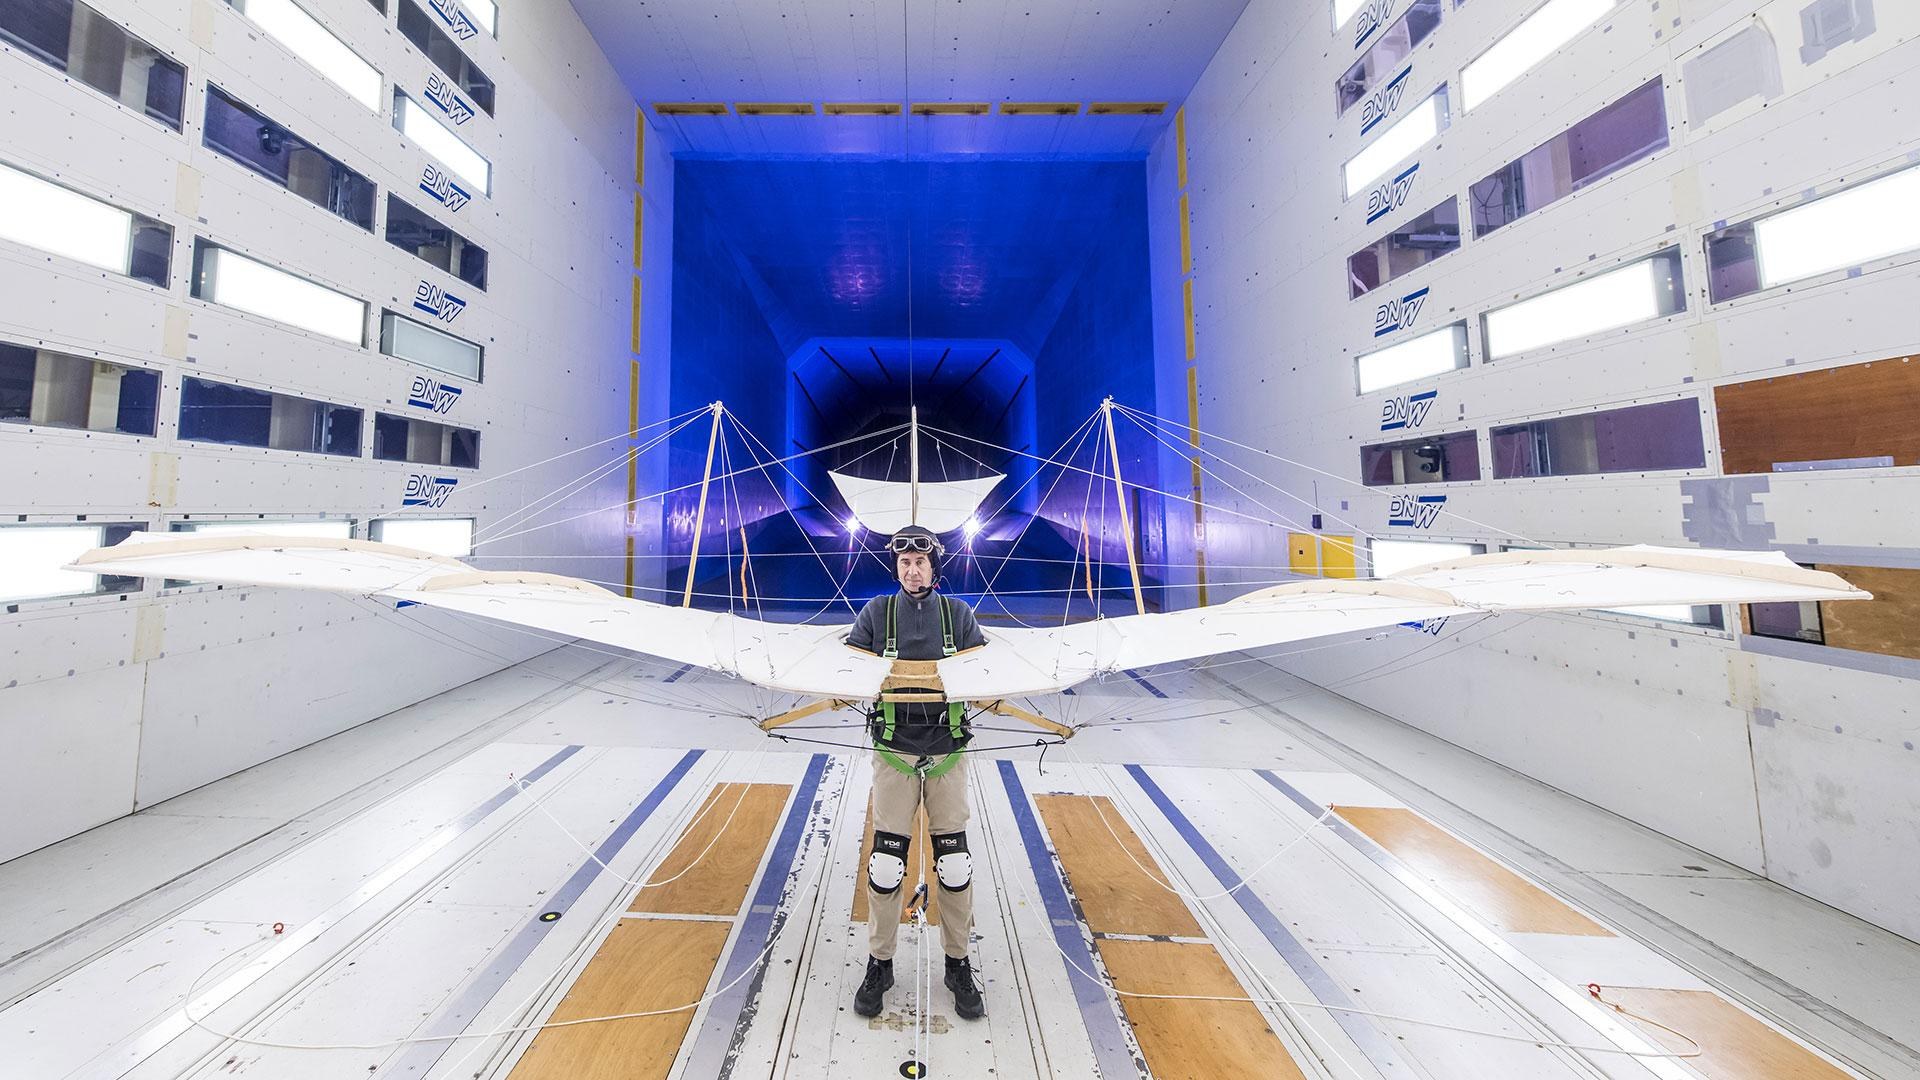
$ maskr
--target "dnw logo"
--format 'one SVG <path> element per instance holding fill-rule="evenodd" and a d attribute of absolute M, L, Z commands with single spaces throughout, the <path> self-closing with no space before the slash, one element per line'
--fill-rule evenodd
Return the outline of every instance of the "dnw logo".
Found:
<path fill-rule="evenodd" d="M 428 410 L 440 414 L 447 414 L 463 394 L 463 389 L 422 376 L 414 376 L 409 393 L 408 405 Z"/>
<path fill-rule="evenodd" d="M 1374 334 L 1376 338 L 1404 329 L 1413 328 L 1429 292 L 1426 287 L 1396 300 L 1390 300 L 1376 309 Z"/>
<path fill-rule="evenodd" d="M 434 316 L 445 323 L 452 323 L 467 306 L 467 302 L 437 286 L 423 280 L 417 288 L 413 306 L 417 309 Z"/>
<path fill-rule="evenodd" d="M 475 37 L 479 32 L 476 24 L 451 0 L 428 0 L 430 6 L 434 11 L 449 27 L 457 38 L 464 41 Z"/>
<path fill-rule="evenodd" d="M 449 83 L 438 75 L 430 75 L 426 87 L 426 97 L 452 119 L 456 125 L 463 124 L 474 116 L 474 108 L 458 95 Z"/>
<path fill-rule="evenodd" d="M 458 478 L 435 477 L 425 474 L 413 474 L 408 477 L 402 507 L 419 506 L 438 508 L 443 507 L 457 486 Z"/>
<path fill-rule="evenodd" d="M 1391 526 L 1399 526 L 1426 529 L 1433 525 L 1447 500 L 1447 496 L 1418 496 L 1397 494 L 1392 496 L 1387 524 Z"/>
<path fill-rule="evenodd" d="M 1363 101 L 1361 134 L 1366 135 L 1398 108 L 1411 74 L 1410 65 L 1384 87 Z"/>
<path fill-rule="evenodd" d="M 1447 622 L 1449 617 L 1441 617 L 1397 624 L 1432 636 L 1439 637 Z"/>
<path fill-rule="evenodd" d="M 1417 162 L 1407 169 L 1369 194 L 1367 224 L 1372 223 L 1400 208 L 1407 201 L 1413 180 L 1419 169 Z"/>
<path fill-rule="evenodd" d="M 1380 431 L 1418 429 L 1429 415 L 1438 393 L 1430 390 L 1419 394 L 1403 395 L 1389 399 L 1382 405 Z"/>
<path fill-rule="evenodd" d="M 423 171 L 419 187 L 431 197 L 442 204 L 451 212 L 457 212 L 471 201 L 471 194 L 454 182 L 451 175 L 437 165 L 428 164 Z"/>
<path fill-rule="evenodd" d="M 1394 0 L 1371 0 L 1360 13 L 1355 30 L 1355 48 L 1357 49 L 1384 25 L 1393 8 Z"/>

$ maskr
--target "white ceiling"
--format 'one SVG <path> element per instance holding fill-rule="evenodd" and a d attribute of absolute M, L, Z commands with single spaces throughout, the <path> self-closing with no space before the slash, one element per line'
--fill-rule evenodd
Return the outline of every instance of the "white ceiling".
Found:
<path fill-rule="evenodd" d="M 1244 0 L 571 0 L 657 128 L 674 138 L 679 149 L 727 154 L 924 153 L 1106 154 L 1142 152 L 1164 127 L 1246 5 Z M 656 117 L 651 105 L 661 102 L 873 101 L 1163 101 L 1170 104 L 1166 116 L 808 117 Z"/>

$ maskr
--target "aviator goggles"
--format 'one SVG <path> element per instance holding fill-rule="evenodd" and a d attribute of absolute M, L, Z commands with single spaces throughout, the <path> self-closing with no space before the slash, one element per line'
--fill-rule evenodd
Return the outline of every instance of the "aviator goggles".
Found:
<path fill-rule="evenodd" d="M 908 552 L 937 553 L 943 549 L 934 537 L 922 535 L 893 536 L 889 543 L 889 548 L 892 553 L 899 554 Z"/>

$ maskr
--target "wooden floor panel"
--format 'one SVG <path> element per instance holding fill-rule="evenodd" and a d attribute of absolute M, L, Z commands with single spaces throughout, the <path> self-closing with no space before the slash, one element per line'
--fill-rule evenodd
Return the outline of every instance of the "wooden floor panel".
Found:
<path fill-rule="evenodd" d="M 1140 868 L 1151 867 L 1159 874 L 1158 865 L 1111 802 L 1106 797 L 1073 795 L 1036 795 L 1034 801 L 1090 928 L 1095 932 L 1194 937 L 1204 935 L 1182 898 Z"/>
<path fill-rule="evenodd" d="M 1608 987 L 1605 998 L 1685 1034 L 1701 1044 L 1704 1055 L 1684 1061 L 1711 1080 L 1847 1080 L 1847 1074 L 1758 1019 L 1709 991 Z M 1636 1020 L 1636 1024 L 1669 1050 L 1685 1051 L 1688 1045 L 1667 1032 Z"/>
<path fill-rule="evenodd" d="M 1614 935 L 1548 893 L 1510 871 L 1409 809 L 1377 807 L 1336 807 L 1339 815 L 1426 879 L 1448 893 L 1470 913 L 1507 932 L 1597 936 Z"/>
<path fill-rule="evenodd" d="M 924 806 L 918 813 L 908 856 L 909 868 L 900 897 L 902 922 L 906 922 L 906 905 L 912 898 L 915 883 L 923 879 L 930 885 L 927 917 L 929 924 L 937 925 L 939 921 L 938 889 L 933 886 L 934 876 L 930 861 L 931 848 Z M 866 887 L 868 859 L 872 852 L 874 836 L 872 806 L 870 799 L 863 829 L 863 845 L 857 868 L 859 878 L 853 893 L 852 918 L 855 923 L 866 923 L 868 908 L 868 891 Z"/>
<path fill-rule="evenodd" d="M 1250 1003 L 1122 998 L 1123 1008 L 1155 1080 L 1218 1080 L 1224 1076 L 1280 1080 L 1304 1076 L 1258 1009 Z M 1118 989 L 1135 993 L 1243 996 L 1247 993 L 1210 944 L 1104 939 L 1097 942 L 1099 953 Z"/>
<path fill-rule="evenodd" d="M 731 922 L 627 918 L 618 923 L 551 1017 L 551 1022 L 675 1007 L 696 1000 L 703 995 L 733 926 Z M 662 1080 L 672 1067 L 695 1013 L 690 1009 L 670 1014 L 540 1031 L 510 1074 L 510 1080 Z"/>
<path fill-rule="evenodd" d="M 790 785 L 729 783 L 715 786 L 698 815 L 648 882 L 660 881 L 666 884 L 642 888 L 630 911 L 733 916 L 738 912 L 762 860 L 773 831 L 791 793 Z M 724 825 L 725 833 L 715 840 Z"/>

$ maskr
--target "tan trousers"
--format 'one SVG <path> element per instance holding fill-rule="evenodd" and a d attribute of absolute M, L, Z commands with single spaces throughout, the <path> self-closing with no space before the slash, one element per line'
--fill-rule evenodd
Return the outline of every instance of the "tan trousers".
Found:
<path fill-rule="evenodd" d="M 917 811 L 924 800 L 930 837 L 965 831 L 969 818 L 968 759 L 964 753 L 948 772 L 925 780 L 898 770 L 876 753 L 873 757 L 873 821 L 875 830 L 913 837 Z M 910 872 L 898 891 L 889 896 L 873 890 L 865 866 L 860 867 L 862 886 L 868 890 L 869 955 L 884 960 L 894 957 L 903 895 L 910 895 L 918 884 L 915 870 L 924 858 L 929 889 L 938 889 L 939 917 L 944 954 L 960 959 L 968 956 L 975 891 L 980 888 L 977 879 L 965 889 L 954 891 L 941 886 L 933 870 L 933 853 L 915 850 L 920 842 L 916 837 L 906 856 Z"/>

